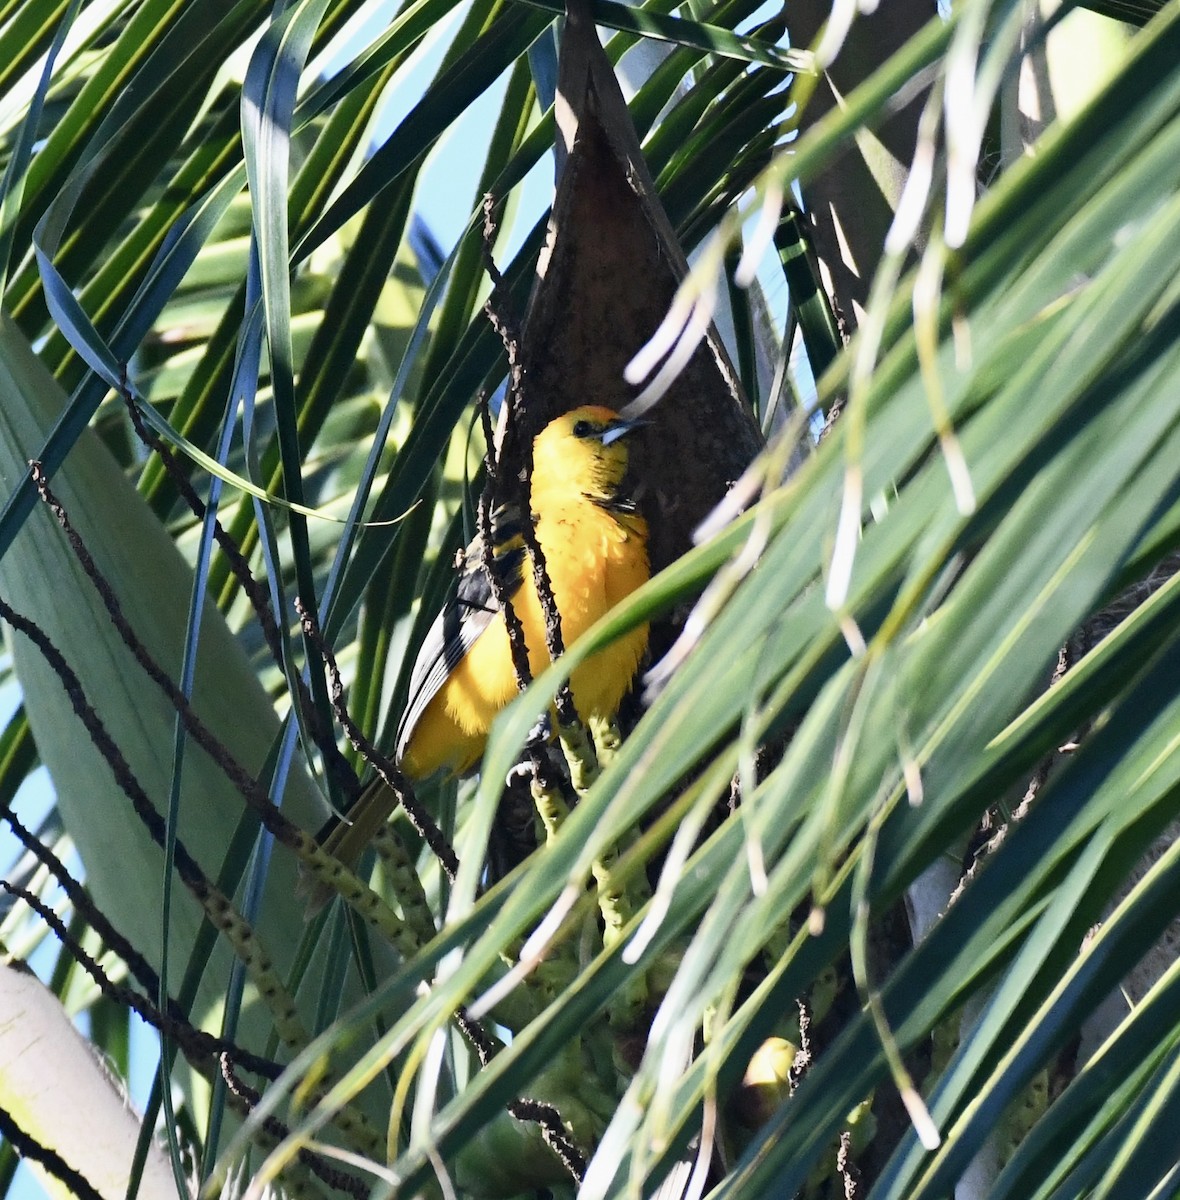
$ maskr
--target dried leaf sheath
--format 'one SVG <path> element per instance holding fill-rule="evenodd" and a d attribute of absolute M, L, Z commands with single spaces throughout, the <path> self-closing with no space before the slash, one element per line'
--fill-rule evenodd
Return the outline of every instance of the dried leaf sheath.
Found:
<path fill-rule="evenodd" d="M 586 4 L 571 4 L 563 33 L 557 103 L 561 163 L 548 236 L 523 328 L 522 364 L 527 385 L 508 432 L 503 431 L 502 476 L 514 479 L 530 440 L 553 416 L 588 402 L 622 410 L 635 392 L 623 379 L 623 368 L 659 327 L 687 270 L 687 261 L 658 198 L 610 62 L 601 47 Z M 666 565 L 690 547 L 692 532 L 757 453 L 762 439 L 716 329 L 711 327 L 682 374 L 647 416 L 652 423 L 634 438 L 640 480 L 635 492 L 651 528 L 650 553 L 654 571 Z"/>

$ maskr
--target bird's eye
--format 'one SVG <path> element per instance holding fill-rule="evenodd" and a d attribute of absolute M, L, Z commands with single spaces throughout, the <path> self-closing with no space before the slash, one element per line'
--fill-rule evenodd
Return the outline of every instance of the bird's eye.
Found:
<path fill-rule="evenodd" d="M 573 436 L 580 438 L 585 438 L 591 436 L 595 431 L 592 422 L 585 420 L 580 420 L 575 423 L 572 430 Z"/>

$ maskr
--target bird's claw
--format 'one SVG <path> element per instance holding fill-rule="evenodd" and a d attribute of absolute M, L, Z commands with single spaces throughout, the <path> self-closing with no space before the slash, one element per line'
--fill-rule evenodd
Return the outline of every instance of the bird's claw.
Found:
<path fill-rule="evenodd" d="M 507 774 L 505 781 L 506 786 L 511 786 L 517 782 L 531 782 L 536 773 L 538 753 L 545 755 L 552 740 L 552 723 L 548 714 L 544 714 L 529 731 L 524 744 L 525 757 L 511 768 Z"/>
<path fill-rule="evenodd" d="M 525 744 L 526 749 L 543 748 L 552 740 L 553 733 L 552 722 L 549 714 L 545 713 L 540 717 L 527 736 Z"/>
<path fill-rule="evenodd" d="M 505 787 L 511 787 L 518 782 L 525 783 L 531 782 L 534 772 L 533 763 L 527 759 L 517 763 L 509 769 L 505 778 Z"/>

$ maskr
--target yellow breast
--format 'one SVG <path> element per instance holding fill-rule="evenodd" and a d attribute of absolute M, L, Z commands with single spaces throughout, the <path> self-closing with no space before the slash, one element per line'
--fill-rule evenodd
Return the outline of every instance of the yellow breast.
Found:
<path fill-rule="evenodd" d="M 548 510 L 537 520 L 536 529 L 561 619 L 563 643 L 568 646 L 649 577 L 645 526 L 640 518 L 616 516 L 586 499 Z M 423 712 L 403 757 L 403 768 L 420 779 L 443 766 L 460 774 L 470 769 L 481 755 L 492 720 L 511 700 L 517 691 L 504 617 L 497 613 Z M 619 638 L 578 667 L 570 677 L 574 701 L 581 718 L 613 715 L 632 682 L 648 639 L 646 623 Z M 532 674 L 537 675 L 548 663 L 543 610 L 529 569 L 511 601 L 523 625 Z"/>

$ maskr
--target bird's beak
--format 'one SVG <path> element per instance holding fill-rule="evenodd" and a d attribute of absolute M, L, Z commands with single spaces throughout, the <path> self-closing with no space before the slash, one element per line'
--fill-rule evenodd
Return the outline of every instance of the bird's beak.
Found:
<path fill-rule="evenodd" d="M 610 423 L 604 430 L 601 436 L 602 445 L 609 445 L 613 442 L 629 434 L 639 428 L 650 424 L 651 422 L 641 419 L 626 420 L 619 417 Z"/>

